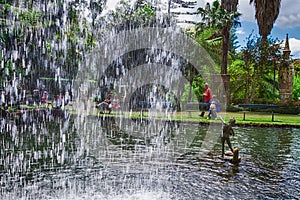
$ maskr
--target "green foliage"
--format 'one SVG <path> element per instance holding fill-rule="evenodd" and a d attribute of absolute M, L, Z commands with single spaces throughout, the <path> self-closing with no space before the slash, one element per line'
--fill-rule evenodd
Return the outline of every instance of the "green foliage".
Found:
<path fill-rule="evenodd" d="M 77 23 L 77 17 L 78 19 L 77 11 L 72 7 L 70 7 L 68 11 L 68 17 L 73 24 L 76 23 Z"/>
<path fill-rule="evenodd" d="M 213 27 L 217 29 L 221 29 L 223 25 L 222 22 L 224 11 L 225 10 L 222 10 L 220 2 L 217 0 L 210 5 L 210 3 L 207 3 L 204 8 L 199 7 L 198 10 L 197 10 L 200 15 L 202 19 L 201 22 L 197 23 L 196 26 L 196 30 L 200 32 L 201 32 L 207 28 L 211 28 Z"/>
<path fill-rule="evenodd" d="M 221 65 L 222 59 L 221 54 L 222 56 L 222 37 L 217 31 L 215 28 L 209 28 L 200 33 L 196 39 L 196 40 L 209 54 L 214 61 L 219 65 Z"/>
<path fill-rule="evenodd" d="M 2 86 L 7 81 L 11 81 L 14 77 L 12 72 L 16 72 L 16 75 L 25 75 L 21 80 L 14 82 L 23 85 L 28 88 L 38 86 L 34 85 L 39 81 L 37 75 L 44 74 L 53 74 L 55 69 L 49 69 L 53 62 L 55 65 L 60 66 L 63 73 L 68 78 L 73 78 L 76 73 L 76 67 L 83 57 L 81 52 L 88 52 L 95 44 L 100 34 L 93 34 L 93 30 L 98 31 L 95 23 L 88 26 L 86 18 L 82 14 L 83 9 L 89 8 L 94 15 L 92 16 L 98 16 L 102 10 L 105 0 L 92 1 L 91 4 L 83 0 L 81 1 L 71 1 L 69 2 L 57 1 L 56 8 L 50 12 L 45 11 L 41 7 L 45 2 L 40 2 L 37 5 L 35 1 L 25 2 L 24 6 L 18 8 L 18 2 L 12 1 L 11 5 L 7 3 L 0 6 L 0 11 L 3 21 L 1 21 L 0 43 L 4 56 L 1 60 L 4 64 L 4 68 L 0 70 L 0 74 L 1 78 L 0 83 Z M 62 16 L 65 11 L 68 14 L 65 22 Z M 17 58 L 11 54 L 17 51 Z M 68 12 L 64 10 L 67 3 Z M 12 24 L 11 20 L 19 19 Z"/>
<path fill-rule="evenodd" d="M 121 0 L 117 7 L 116 7 L 115 11 L 111 11 L 106 18 L 106 25 L 109 30 L 113 27 L 118 30 L 122 30 L 127 29 L 138 27 L 150 26 L 156 23 L 156 15 L 154 5 L 154 3 L 148 0 L 138 0 L 132 7 L 129 0 Z"/>
<path fill-rule="evenodd" d="M 231 57 L 231 59 L 235 59 L 234 58 L 236 54 L 236 50 L 240 47 L 239 41 L 238 43 L 238 38 L 236 34 L 236 29 L 234 26 L 231 30 L 230 36 L 229 40 L 230 38 L 229 47 L 229 57 Z"/>
<path fill-rule="evenodd" d="M 187 101 L 196 102 L 200 102 L 204 99 L 202 99 L 202 94 L 204 91 L 204 86 L 203 88 L 204 83 L 202 78 L 197 76 L 198 77 L 195 77 L 193 82 L 192 83 L 192 88 L 191 88 L 190 87 L 190 83 L 186 83 L 184 86 L 184 91 L 181 97 L 181 101 L 189 102 Z M 190 89 L 191 89 L 191 94 L 190 93 Z"/>
<path fill-rule="evenodd" d="M 229 12 L 224 10 L 221 6 L 220 2 L 217 0 L 215 0 L 212 4 L 211 6 L 209 2 L 208 2 L 204 8 L 199 7 L 197 11 L 200 15 L 202 19 L 201 21 L 196 24 L 196 31 L 200 33 L 204 31 L 205 29 L 209 28 L 213 28 L 217 30 L 221 30 L 223 28 L 224 24 L 226 24 L 230 27 L 236 27 L 240 26 L 239 17 L 241 14 L 236 11 Z"/>
<path fill-rule="evenodd" d="M 19 10 L 18 13 L 19 11 L 19 16 L 18 16 L 22 23 L 25 24 L 32 26 L 37 26 L 39 23 L 39 21 L 41 17 L 41 12 L 37 10 L 33 9 L 30 9 L 26 10 Z"/>
<path fill-rule="evenodd" d="M 190 37 L 196 40 L 209 54 L 216 64 L 221 65 L 222 59 L 221 54 L 222 56 L 222 36 L 220 32 L 217 29 L 213 28 L 208 28 L 201 32 L 202 33 L 197 32 L 195 28 L 189 28 L 191 29 L 186 29 L 185 33 Z"/>
<path fill-rule="evenodd" d="M 300 75 L 299 77 L 298 75 L 294 77 L 294 84 L 292 97 L 294 101 L 295 100 L 297 101 L 300 96 Z"/>
<path fill-rule="evenodd" d="M 221 5 L 220 0 L 216 0 L 211 4 L 208 2 L 204 8 L 199 7 L 197 10 L 201 17 L 203 19 L 195 25 L 195 34 L 196 38 L 203 33 L 208 29 L 214 30 L 214 32 L 208 37 L 204 40 L 211 40 L 207 42 L 214 44 L 217 40 L 218 48 L 208 45 L 204 42 L 202 42 L 204 47 L 209 53 L 213 59 L 216 63 L 222 66 L 222 73 L 227 73 L 227 60 L 232 61 L 232 56 L 235 52 L 233 49 L 234 43 L 236 38 L 230 38 L 231 29 L 240 26 L 239 17 L 241 14 L 237 12 L 237 10 L 232 3 L 232 9 L 225 10 Z M 226 57 L 225 56 L 229 59 L 222 59 Z"/>
<path fill-rule="evenodd" d="M 11 5 L 5 2 L 5 0 L 2 0 L 0 4 L 2 4 L 0 7 L 0 14 L 3 16 L 9 15 L 7 14 L 9 13 L 11 9 Z"/>
<path fill-rule="evenodd" d="M 87 41 L 88 42 L 86 42 L 88 46 L 95 46 L 96 45 L 96 41 L 94 40 L 92 35 L 90 34 L 88 34 Z"/>
<path fill-rule="evenodd" d="M 144 6 L 144 7 L 137 10 L 136 11 L 134 14 L 135 16 L 133 17 L 137 20 L 135 21 L 140 21 L 138 22 L 145 25 L 150 24 L 151 24 L 151 22 L 155 20 L 155 13 L 152 7 L 147 5 Z"/>
<path fill-rule="evenodd" d="M 276 40 L 270 39 L 268 44 L 262 48 L 261 43 L 261 38 L 259 37 L 250 35 L 247 39 L 246 46 L 242 48 L 242 49 L 238 56 L 239 58 L 233 61 L 233 62 L 229 67 L 228 71 L 231 76 L 231 86 L 232 102 L 237 103 L 243 102 L 250 103 L 268 103 L 273 102 L 278 98 L 279 94 L 277 87 L 278 85 L 276 77 L 274 83 L 274 74 L 278 68 L 278 63 L 282 58 L 280 52 L 280 43 Z M 260 102 L 263 100 L 265 102 Z"/>
<path fill-rule="evenodd" d="M 300 76 L 300 60 L 294 60 L 293 62 L 295 74 L 295 76 Z"/>
<path fill-rule="evenodd" d="M 230 79 L 231 83 L 230 86 L 231 86 L 230 90 L 233 96 L 233 98 L 236 102 L 236 100 L 240 101 L 244 99 L 245 93 L 245 85 L 247 82 L 248 80 L 244 77 L 248 78 L 252 77 L 254 72 L 253 65 L 247 66 L 248 70 L 246 70 L 246 64 L 244 60 L 238 59 L 234 61 L 233 61 L 231 65 L 229 66 L 228 71 L 230 75 L 231 81 Z"/>
<path fill-rule="evenodd" d="M 219 37 L 210 37 L 216 33 L 216 29 L 212 28 L 209 28 L 205 30 L 197 37 L 197 41 L 202 45 L 204 45 L 206 43 L 211 44 L 211 46 L 215 47 L 219 47 L 221 46 L 220 42 L 221 44 L 221 39 L 222 39 L 221 35 L 216 35 Z"/>
<path fill-rule="evenodd" d="M 137 10 L 136 14 L 139 16 L 151 16 L 155 15 L 155 12 L 154 11 L 150 6 L 146 5 L 144 7 Z"/>
<path fill-rule="evenodd" d="M 185 68 L 184 76 L 188 81 L 189 82 L 184 85 L 185 89 L 184 92 L 181 97 L 181 101 L 198 101 L 198 102 L 202 100 L 202 94 L 204 91 L 204 84 L 203 79 L 201 75 L 197 70 L 192 64 L 187 64 Z"/>
<path fill-rule="evenodd" d="M 50 43 L 46 41 L 46 48 L 49 53 L 51 51 L 51 47 Z"/>
<path fill-rule="evenodd" d="M 204 85 L 203 81 L 200 77 L 196 77 L 192 84 L 192 88 L 191 88 L 190 87 L 190 83 L 188 83 L 184 84 L 184 91 L 181 97 L 181 101 L 188 102 L 188 101 L 195 102 L 201 102 L 202 100 L 202 94 L 204 91 L 204 89 L 203 85 Z M 190 89 L 191 89 L 191 94 L 190 93 Z"/>
<path fill-rule="evenodd" d="M 204 88 L 204 84 L 203 80 L 201 76 L 196 76 L 194 79 L 192 86 L 193 86 L 193 91 L 197 98 L 197 99 L 199 102 L 202 101 L 202 94 L 203 94 L 205 89 Z"/>

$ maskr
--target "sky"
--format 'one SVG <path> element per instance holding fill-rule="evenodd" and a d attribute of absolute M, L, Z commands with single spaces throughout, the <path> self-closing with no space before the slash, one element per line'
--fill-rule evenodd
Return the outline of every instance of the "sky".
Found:
<path fill-rule="evenodd" d="M 275 23 L 270 36 L 275 39 L 285 40 L 287 33 L 289 36 L 289 41 L 291 52 L 292 58 L 296 58 L 300 59 L 300 0 L 281 0 L 281 5 L 279 15 Z M 257 23 L 255 17 L 255 11 L 254 4 L 249 4 L 250 0 L 239 0 L 238 10 L 242 15 L 240 18 L 241 23 L 241 27 L 237 29 L 238 40 L 242 48 L 245 44 L 245 40 L 253 31 L 253 34 L 259 36 Z M 177 17 L 180 20 L 200 20 L 199 16 L 181 15 Z M 177 12 L 175 11 L 184 12 L 191 12 L 191 9 L 186 9 L 175 5 L 174 5 L 171 10 Z M 207 2 L 211 3 L 215 0 L 197 0 L 197 7 L 204 7 Z M 114 7 L 118 2 L 118 0 L 107 0 L 107 7 L 110 8 Z M 167 10 L 167 0 L 156 0 L 161 1 L 164 6 L 165 10 Z M 188 2 L 193 0 L 185 0 Z"/>
<path fill-rule="evenodd" d="M 274 25 L 270 35 L 274 39 L 285 40 L 287 33 L 288 35 L 292 58 L 296 58 L 300 59 L 300 0 L 281 0 L 281 3 L 279 15 Z M 249 4 L 250 0 L 239 0 L 238 11 L 242 14 L 240 18 L 241 26 L 242 27 L 238 28 L 236 33 L 241 47 L 245 46 L 245 41 L 248 36 L 252 33 L 255 35 L 259 36 L 258 27 L 255 17 L 255 9 L 254 4 Z M 204 7 L 207 2 L 211 3 L 215 0 L 197 0 L 197 6 Z M 191 18 L 191 16 L 185 15 L 179 16 L 182 20 L 187 18 Z M 182 10 L 182 8 L 178 8 L 176 9 Z"/>
<path fill-rule="evenodd" d="M 296 58 L 300 59 L 300 0 L 281 0 L 281 5 L 279 15 L 277 19 L 271 32 L 271 38 L 277 38 L 280 40 L 285 40 L 287 33 L 288 35 L 292 58 Z M 255 17 L 255 9 L 253 4 L 249 5 L 249 0 L 239 0 L 239 6 L 238 8 L 240 13 L 242 13 L 241 20 L 242 26 L 237 30 L 237 34 L 239 39 L 240 44 L 244 44 L 245 38 L 253 31 L 253 33 L 258 35 L 258 28 Z"/>

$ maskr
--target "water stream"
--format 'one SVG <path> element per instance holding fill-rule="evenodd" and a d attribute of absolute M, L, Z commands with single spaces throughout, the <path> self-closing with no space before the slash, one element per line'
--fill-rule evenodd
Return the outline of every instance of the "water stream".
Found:
<path fill-rule="evenodd" d="M 105 18 L 101 19 L 90 17 L 85 20 L 86 15 L 96 16 L 93 4 L 77 4 L 71 1 L 23 1 L 15 1 L 1 10 L 3 17 L 1 29 L 8 36 L 1 46 L 1 67 L 5 72 L 2 86 L 8 96 L 1 98 L 5 106 L 1 111 L 0 126 L 0 199 L 69 199 L 150 200 L 219 199 L 298 199 L 300 191 L 300 140 L 299 129 L 285 128 L 252 128 L 235 127 L 236 136 L 232 140 L 233 146 L 240 148 L 241 163 L 237 166 L 220 159 L 221 147 L 220 140 L 221 126 L 217 124 L 203 125 L 169 121 L 170 116 L 179 110 L 179 105 L 191 97 L 188 101 L 198 102 L 197 95 L 192 92 L 191 82 L 208 82 L 226 109 L 227 100 L 223 78 L 210 56 L 200 45 L 185 34 L 167 16 L 161 18 L 159 13 L 149 27 L 139 22 L 129 22 L 117 24 L 109 29 L 105 29 Z M 25 94 L 30 95 L 33 89 L 39 89 L 42 85 L 46 85 L 53 104 L 55 96 L 63 92 L 70 92 L 72 105 L 70 109 L 50 109 L 36 106 L 33 110 L 26 107 L 19 109 L 21 101 L 26 102 Z M 96 116 L 94 97 L 98 94 L 100 86 L 119 95 L 121 108 L 113 113 L 115 117 Z M 146 102 L 152 106 L 146 111 L 148 118 L 132 120 L 130 116 L 135 111 L 140 111 L 139 102 Z M 18 106 L 14 112 L 5 109 L 9 106 Z M 98 9 L 103 9 L 101 1 L 98 1 Z M 157 119 L 158 112 L 163 116 L 161 121 Z M 125 118 L 118 118 L 121 113 Z M 173 107 L 163 106 L 177 104 Z M 17 67 L 10 71 L 10 67 Z"/>

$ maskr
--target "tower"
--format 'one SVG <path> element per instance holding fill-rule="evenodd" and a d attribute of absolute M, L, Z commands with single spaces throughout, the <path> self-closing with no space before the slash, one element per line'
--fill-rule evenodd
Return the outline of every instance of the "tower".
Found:
<path fill-rule="evenodd" d="M 289 47 L 289 43 L 288 34 L 286 36 L 285 46 L 283 50 L 283 59 L 280 63 L 278 78 L 279 85 L 280 103 L 281 106 L 287 106 L 291 103 L 292 97 L 292 93 L 294 81 L 294 66 L 290 59 L 290 54 L 291 52 Z"/>

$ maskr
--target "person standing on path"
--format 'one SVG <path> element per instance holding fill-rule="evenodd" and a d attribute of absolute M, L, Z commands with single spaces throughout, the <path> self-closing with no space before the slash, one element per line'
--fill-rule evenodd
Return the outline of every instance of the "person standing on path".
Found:
<path fill-rule="evenodd" d="M 205 83 L 204 88 L 205 86 L 205 91 L 202 95 L 204 98 L 204 103 L 208 105 L 202 106 L 202 111 L 200 115 L 202 117 L 204 117 L 205 111 L 206 110 L 208 110 L 210 103 L 209 103 L 211 99 L 211 91 L 209 87 L 208 83 Z"/>

